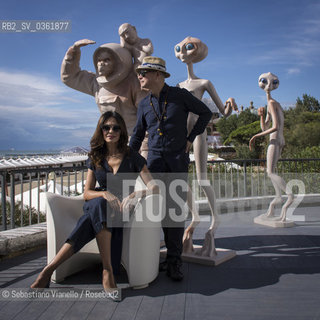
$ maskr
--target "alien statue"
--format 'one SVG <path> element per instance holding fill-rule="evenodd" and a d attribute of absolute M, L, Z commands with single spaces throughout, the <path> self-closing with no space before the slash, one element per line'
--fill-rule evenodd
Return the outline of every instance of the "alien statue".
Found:
<path fill-rule="evenodd" d="M 250 151 L 254 147 L 255 139 L 262 136 L 270 135 L 269 145 L 267 151 L 267 173 L 272 183 L 275 190 L 276 196 L 270 203 L 267 213 L 260 216 L 254 221 L 258 223 L 265 221 L 279 221 L 283 224 L 270 224 L 273 226 L 282 226 L 286 222 L 292 226 L 294 222 L 286 220 L 286 213 L 288 208 L 292 203 L 294 198 L 292 193 L 287 190 L 285 181 L 276 173 L 276 166 L 285 143 L 283 132 L 284 126 L 284 114 L 281 105 L 271 97 L 271 91 L 277 89 L 279 85 L 279 80 L 277 76 L 269 72 L 260 75 L 259 80 L 259 87 L 265 91 L 267 96 L 267 113 L 265 118 L 265 110 L 262 106 L 258 110 L 258 114 L 260 117 L 260 123 L 262 131 L 251 138 L 249 145 Z M 281 190 L 287 194 L 288 198 L 282 208 L 280 216 L 275 216 L 274 212 L 276 204 L 281 204 Z M 270 122 L 272 123 L 272 127 L 270 129 Z"/>
<path fill-rule="evenodd" d="M 210 96 L 220 111 L 225 116 L 229 116 L 233 110 L 238 111 L 234 98 L 229 98 L 224 106 L 212 83 L 208 80 L 196 77 L 193 71 L 193 64 L 201 61 L 207 56 L 208 50 L 207 46 L 200 39 L 192 37 L 188 37 L 175 46 L 175 54 L 178 59 L 187 64 L 188 75 L 188 79 L 178 84 L 179 87 L 187 89 L 200 100 L 206 91 Z M 194 252 L 198 255 L 209 257 L 215 257 L 217 254 L 214 241 L 214 235 L 217 224 L 216 199 L 214 190 L 207 177 L 207 164 L 208 148 L 206 139 L 207 135 L 206 131 L 202 134 L 197 136 L 193 143 L 193 147 L 195 159 L 197 178 L 199 184 L 207 196 L 212 218 L 210 227 L 206 233 L 204 243 L 201 249 Z M 195 228 L 199 222 L 199 216 L 193 200 L 191 192 L 188 193 L 188 206 L 192 213 L 192 223 L 185 229 L 183 244 L 183 253 L 193 253 L 194 251 L 192 236 Z M 193 127 L 197 119 L 195 114 L 190 113 L 188 119 L 188 132 Z"/>

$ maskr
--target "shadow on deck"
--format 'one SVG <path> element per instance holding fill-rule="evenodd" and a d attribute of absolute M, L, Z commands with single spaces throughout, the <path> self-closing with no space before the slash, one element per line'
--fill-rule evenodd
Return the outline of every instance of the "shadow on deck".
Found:
<path fill-rule="evenodd" d="M 219 227 L 217 231 L 216 246 L 236 250 L 238 254 L 235 258 L 216 267 L 212 267 L 184 262 L 183 269 L 186 278 L 180 283 L 173 282 L 163 273 L 147 288 L 139 290 L 122 289 L 122 301 L 118 303 L 110 301 L 29 301 L 0 300 L 1 319 L 91 319 L 95 318 L 108 319 L 229 319 L 320 319 L 319 289 L 320 285 L 320 212 L 319 207 L 298 208 L 297 214 L 306 214 L 306 222 L 299 222 L 296 227 L 284 229 L 275 229 L 254 224 L 251 219 L 262 212 L 240 212 L 221 216 Z M 25 288 L 29 286 L 46 262 L 46 250 L 42 249 L 25 255 L 2 261 L 0 269 L 1 288 Z M 51 284 L 55 288 L 101 288 L 101 265 L 97 265 L 69 277 L 59 284 Z M 194 235 L 195 243 L 201 244 L 208 223 L 201 222 Z M 123 269 L 116 281 L 122 286 L 128 281 Z"/>

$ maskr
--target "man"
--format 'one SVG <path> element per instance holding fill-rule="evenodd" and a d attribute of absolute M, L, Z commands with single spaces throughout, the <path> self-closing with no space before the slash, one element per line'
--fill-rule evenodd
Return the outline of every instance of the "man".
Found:
<path fill-rule="evenodd" d="M 170 211 L 175 210 L 179 213 L 179 209 L 176 204 L 175 197 L 170 197 L 168 190 L 171 184 L 179 179 L 187 180 L 189 160 L 189 153 L 192 143 L 197 135 L 202 134 L 213 114 L 205 104 L 195 97 L 187 90 L 176 87 L 169 87 L 164 80 L 170 76 L 166 71 L 165 61 L 160 58 L 148 56 L 143 59 L 143 63 L 136 69 L 140 83 L 142 89 L 148 90 L 149 94 L 139 103 L 137 115 L 137 122 L 130 141 L 130 145 L 133 149 L 138 151 L 144 138 L 146 130 L 149 133 L 147 166 L 155 178 L 160 177 L 165 180 L 167 205 L 167 209 L 166 216 L 162 224 L 164 233 L 165 242 L 167 249 L 167 257 L 165 262 L 160 265 L 160 270 L 167 269 L 167 275 L 174 280 L 179 281 L 184 277 L 181 268 L 182 239 L 184 231 L 184 223 L 174 221 L 170 217 Z M 199 117 L 189 135 L 187 131 L 187 120 L 189 112 L 196 113 Z M 186 199 L 186 190 L 184 190 L 183 197 L 184 203 Z M 159 173 L 164 173 L 164 175 L 159 175 Z"/>
<path fill-rule="evenodd" d="M 63 60 L 61 68 L 61 78 L 63 83 L 72 88 L 87 94 L 94 96 L 97 104 L 101 113 L 108 111 L 115 111 L 121 114 L 126 123 L 129 135 L 131 135 L 136 121 L 137 106 L 141 98 L 146 95 L 141 89 L 133 69 L 132 58 L 130 52 L 119 44 L 113 43 L 105 44 L 96 49 L 93 56 L 93 60 L 96 71 L 95 73 L 80 69 L 80 59 L 81 53 L 80 48 L 95 43 L 95 41 L 84 39 L 75 42 L 68 50 Z"/>

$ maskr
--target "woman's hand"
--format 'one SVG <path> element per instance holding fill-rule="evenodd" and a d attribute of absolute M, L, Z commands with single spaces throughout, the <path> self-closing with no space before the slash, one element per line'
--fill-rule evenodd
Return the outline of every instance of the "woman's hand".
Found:
<path fill-rule="evenodd" d="M 123 199 L 123 200 L 120 207 L 121 212 L 129 212 L 129 213 L 133 211 L 137 204 L 139 200 L 140 199 L 144 196 L 142 195 L 137 196 L 135 192 L 134 192 L 130 194 L 130 195 Z"/>
<path fill-rule="evenodd" d="M 115 210 L 116 211 L 120 212 L 121 210 L 121 203 L 119 199 L 115 196 L 107 191 L 103 191 L 103 198 L 107 200 L 111 208 Z"/>

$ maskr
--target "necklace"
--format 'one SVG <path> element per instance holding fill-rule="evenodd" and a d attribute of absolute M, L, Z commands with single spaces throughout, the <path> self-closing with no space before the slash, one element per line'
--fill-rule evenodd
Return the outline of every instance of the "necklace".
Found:
<path fill-rule="evenodd" d="M 161 115 L 158 114 L 153 104 L 152 100 L 152 96 L 150 93 L 150 104 L 156 117 L 158 121 L 158 127 L 157 131 L 160 136 L 164 135 L 160 127 L 162 121 L 167 119 L 166 114 L 167 101 L 168 93 L 169 89 L 167 89 L 167 93 L 166 94 L 164 103 L 163 108 Z"/>

